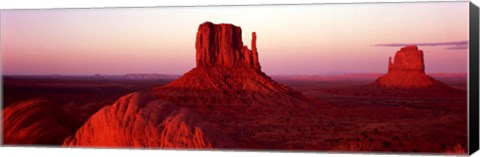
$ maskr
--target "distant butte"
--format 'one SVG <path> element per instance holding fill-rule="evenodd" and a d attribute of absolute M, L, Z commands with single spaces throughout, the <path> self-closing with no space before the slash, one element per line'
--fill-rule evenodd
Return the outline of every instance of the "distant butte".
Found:
<path fill-rule="evenodd" d="M 390 56 L 388 63 L 388 72 L 384 75 L 377 79 L 374 83 L 375 86 L 380 87 L 391 88 L 412 89 L 429 87 L 438 86 L 447 86 L 439 81 L 425 74 L 425 68 L 423 51 L 418 49 L 418 47 L 414 45 L 409 45 L 411 46 L 406 46 L 397 51 L 394 58 L 394 60 L 392 63 L 392 59 Z"/>

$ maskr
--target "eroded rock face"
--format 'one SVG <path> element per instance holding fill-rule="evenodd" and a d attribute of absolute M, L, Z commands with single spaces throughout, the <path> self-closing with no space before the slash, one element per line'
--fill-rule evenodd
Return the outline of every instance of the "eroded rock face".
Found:
<path fill-rule="evenodd" d="M 414 72 L 425 73 L 425 71 L 423 51 L 418 49 L 417 46 L 411 45 L 412 46 L 407 46 L 400 49 L 395 55 L 393 64 L 390 56 L 389 61 L 388 72 L 402 72 L 400 71 L 409 72 Z"/>
<path fill-rule="evenodd" d="M 418 49 L 417 46 L 411 45 L 402 48 L 396 52 L 393 63 L 391 57 L 389 58 L 388 67 L 388 73 L 382 76 L 375 81 L 374 85 L 379 87 L 394 88 L 410 89 L 423 88 L 435 86 L 440 86 L 444 87 L 448 86 L 444 84 L 425 74 L 425 69 L 423 51 Z"/>
<path fill-rule="evenodd" d="M 57 145 L 62 143 L 65 138 L 74 133 L 73 127 L 74 123 L 72 119 L 63 113 L 63 111 L 59 108 L 57 104 L 52 101 L 44 99 L 37 98 L 10 105 L 3 110 L 2 128 L 3 130 L 3 144 L 24 144 L 29 145 L 33 144 L 50 145 Z"/>
<path fill-rule="evenodd" d="M 75 135 L 68 138 L 64 141 L 64 146 L 112 147 L 156 148 L 177 148 L 190 149 L 221 148 L 226 147 L 230 144 L 227 139 L 217 132 L 213 131 L 194 111 L 184 108 L 179 107 L 171 102 L 158 99 L 153 99 L 141 93 L 133 93 L 122 97 L 112 105 L 105 107 L 94 115 L 77 131 Z"/>
<path fill-rule="evenodd" d="M 199 26 L 196 38 L 196 42 L 195 46 L 196 50 L 196 62 L 197 67 L 246 67 L 255 69 L 260 70 L 260 65 L 258 62 L 258 56 L 256 46 L 256 34 L 252 32 L 252 50 L 249 50 L 248 47 L 243 45 L 242 36 L 242 31 L 240 27 L 230 24 L 214 24 L 210 22 L 205 22 Z"/>

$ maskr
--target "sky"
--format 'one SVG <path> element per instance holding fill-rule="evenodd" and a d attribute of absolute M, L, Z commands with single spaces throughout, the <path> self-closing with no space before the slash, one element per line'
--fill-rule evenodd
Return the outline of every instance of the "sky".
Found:
<path fill-rule="evenodd" d="M 294 75 L 309 75 L 339 73 L 383 73 L 387 71 L 388 56 L 393 56 L 403 45 L 418 44 L 424 55 L 427 73 L 466 73 L 468 65 L 468 2 L 422 2 L 415 3 L 328 4 L 314 5 L 246 6 L 184 7 L 128 8 L 78 9 L 23 10 L 1 10 L 0 15 L 0 48 L 2 73 L 8 75 L 40 75 L 49 74 L 72 75 L 91 75 L 95 74 L 114 75 L 138 73 L 182 74 L 195 67 L 195 39 L 198 25 L 206 21 L 217 23 L 231 23 L 242 28 L 244 43 L 250 48 L 251 32 L 255 31 L 257 35 L 257 47 L 262 70 L 271 75 L 289 74 Z"/>

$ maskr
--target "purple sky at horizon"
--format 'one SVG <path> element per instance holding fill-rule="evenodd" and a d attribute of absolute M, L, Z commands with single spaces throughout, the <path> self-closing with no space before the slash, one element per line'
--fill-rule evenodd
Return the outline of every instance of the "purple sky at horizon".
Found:
<path fill-rule="evenodd" d="M 263 71 L 270 75 L 289 74 L 362 73 L 384 73 L 387 69 L 388 56 L 393 56 L 400 46 L 417 43 L 425 55 L 426 73 L 466 73 L 468 65 L 468 2 L 423 2 L 417 3 L 339 4 L 275 6 L 244 6 L 133 8 L 75 9 L 29 10 L 2 10 L 0 14 L 0 46 L 3 74 L 12 75 L 60 74 L 65 75 L 88 75 L 99 74 L 110 75 L 139 73 L 183 74 L 195 66 L 195 37 L 198 25 L 206 21 L 217 23 L 232 23 L 242 28 L 244 44 L 250 47 L 251 31 L 257 32 L 257 44 L 260 62 Z"/>

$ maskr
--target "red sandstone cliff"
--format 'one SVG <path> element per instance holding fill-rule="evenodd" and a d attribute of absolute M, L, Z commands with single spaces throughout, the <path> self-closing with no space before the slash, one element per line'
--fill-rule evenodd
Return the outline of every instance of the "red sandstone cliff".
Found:
<path fill-rule="evenodd" d="M 256 46 L 256 35 L 253 31 L 252 36 L 252 50 L 249 50 L 248 47 L 243 45 L 242 36 L 242 32 L 241 28 L 231 24 L 214 24 L 210 22 L 204 22 L 199 26 L 196 38 L 195 49 L 196 47 L 196 63 L 197 67 L 249 67 L 260 70 L 260 66 L 258 60 L 258 56 Z"/>

